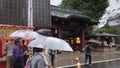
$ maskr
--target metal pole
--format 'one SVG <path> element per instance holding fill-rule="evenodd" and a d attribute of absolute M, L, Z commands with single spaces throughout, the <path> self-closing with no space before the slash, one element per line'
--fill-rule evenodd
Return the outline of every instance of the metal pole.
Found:
<path fill-rule="evenodd" d="M 28 27 L 33 27 L 33 5 L 32 0 L 28 0 Z"/>

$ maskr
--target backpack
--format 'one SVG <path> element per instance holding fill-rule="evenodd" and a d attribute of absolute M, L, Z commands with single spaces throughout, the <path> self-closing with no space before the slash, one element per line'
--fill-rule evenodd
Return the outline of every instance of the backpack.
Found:
<path fill-rule="evenodd" d="M 92 50 L 90 45 L 87 45 L 86 49 L 86 53 L 90 53 Z"/>

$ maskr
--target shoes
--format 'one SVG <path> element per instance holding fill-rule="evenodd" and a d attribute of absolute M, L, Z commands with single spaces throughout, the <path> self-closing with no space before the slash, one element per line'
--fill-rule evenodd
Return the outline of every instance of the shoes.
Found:
<path fill-rule="evenodd" d="M 89 66 L 92 66 L 92 64 L 89 64 Z"/>

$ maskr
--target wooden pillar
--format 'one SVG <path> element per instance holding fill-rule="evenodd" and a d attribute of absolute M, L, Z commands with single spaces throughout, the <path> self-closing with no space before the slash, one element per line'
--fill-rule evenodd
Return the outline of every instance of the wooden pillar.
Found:
<path fill-rule="evenodd" d="M 62 31 L 59 27 L 58 30 L 58 38 L 62 38 Z"/>
<path fill-rule="evenodd" d="M 80 44 L 76 44 L 77 48 L 77 50 L 82 51 L 82 50 L 86 43 L 85 38 L 85 28 L 79 28 L 80 30 L 79 39 L 80 37 Z"/>
<path fill-rule="evenodd" d="M 81 45 L 80 50 L 82 50 L 82 49 L 85 45 L 85 29 L 82 29 L 81 33 L 82 32 L 81 36 L 82 34 L 81 39 Z"/>

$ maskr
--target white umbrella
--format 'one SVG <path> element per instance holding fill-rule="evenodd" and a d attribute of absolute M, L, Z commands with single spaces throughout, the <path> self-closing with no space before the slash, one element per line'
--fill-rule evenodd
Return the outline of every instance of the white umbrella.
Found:
<path fill-rule="evenodd" d="M 30 42 L 31 43 L 27 46 L 33 47 L 44 48 L 58 50 L 69 51 L 73 51 L 69 44 L 65 41 L 61 39 L 53 37 L 48 37 L 44 38 L 40 39 L 42 38 L 38 38 Z"/>
<path fill-rule="evenodd" d="M 102 43 L 100 41 L 93 39 L 91 39 L 87 41 L 87 42 L 98 44 Z"/>
<path fill-rule="evenodd" d="M 42 35 L 41 35 L 38 33 L 34 31 L 30 30 L 17 30 L 11 34 L 10 33 L 10 37 L 19 37 L 29 39 L 35 39 L 40 37 L 41 38 L 46 37 Z"/>

